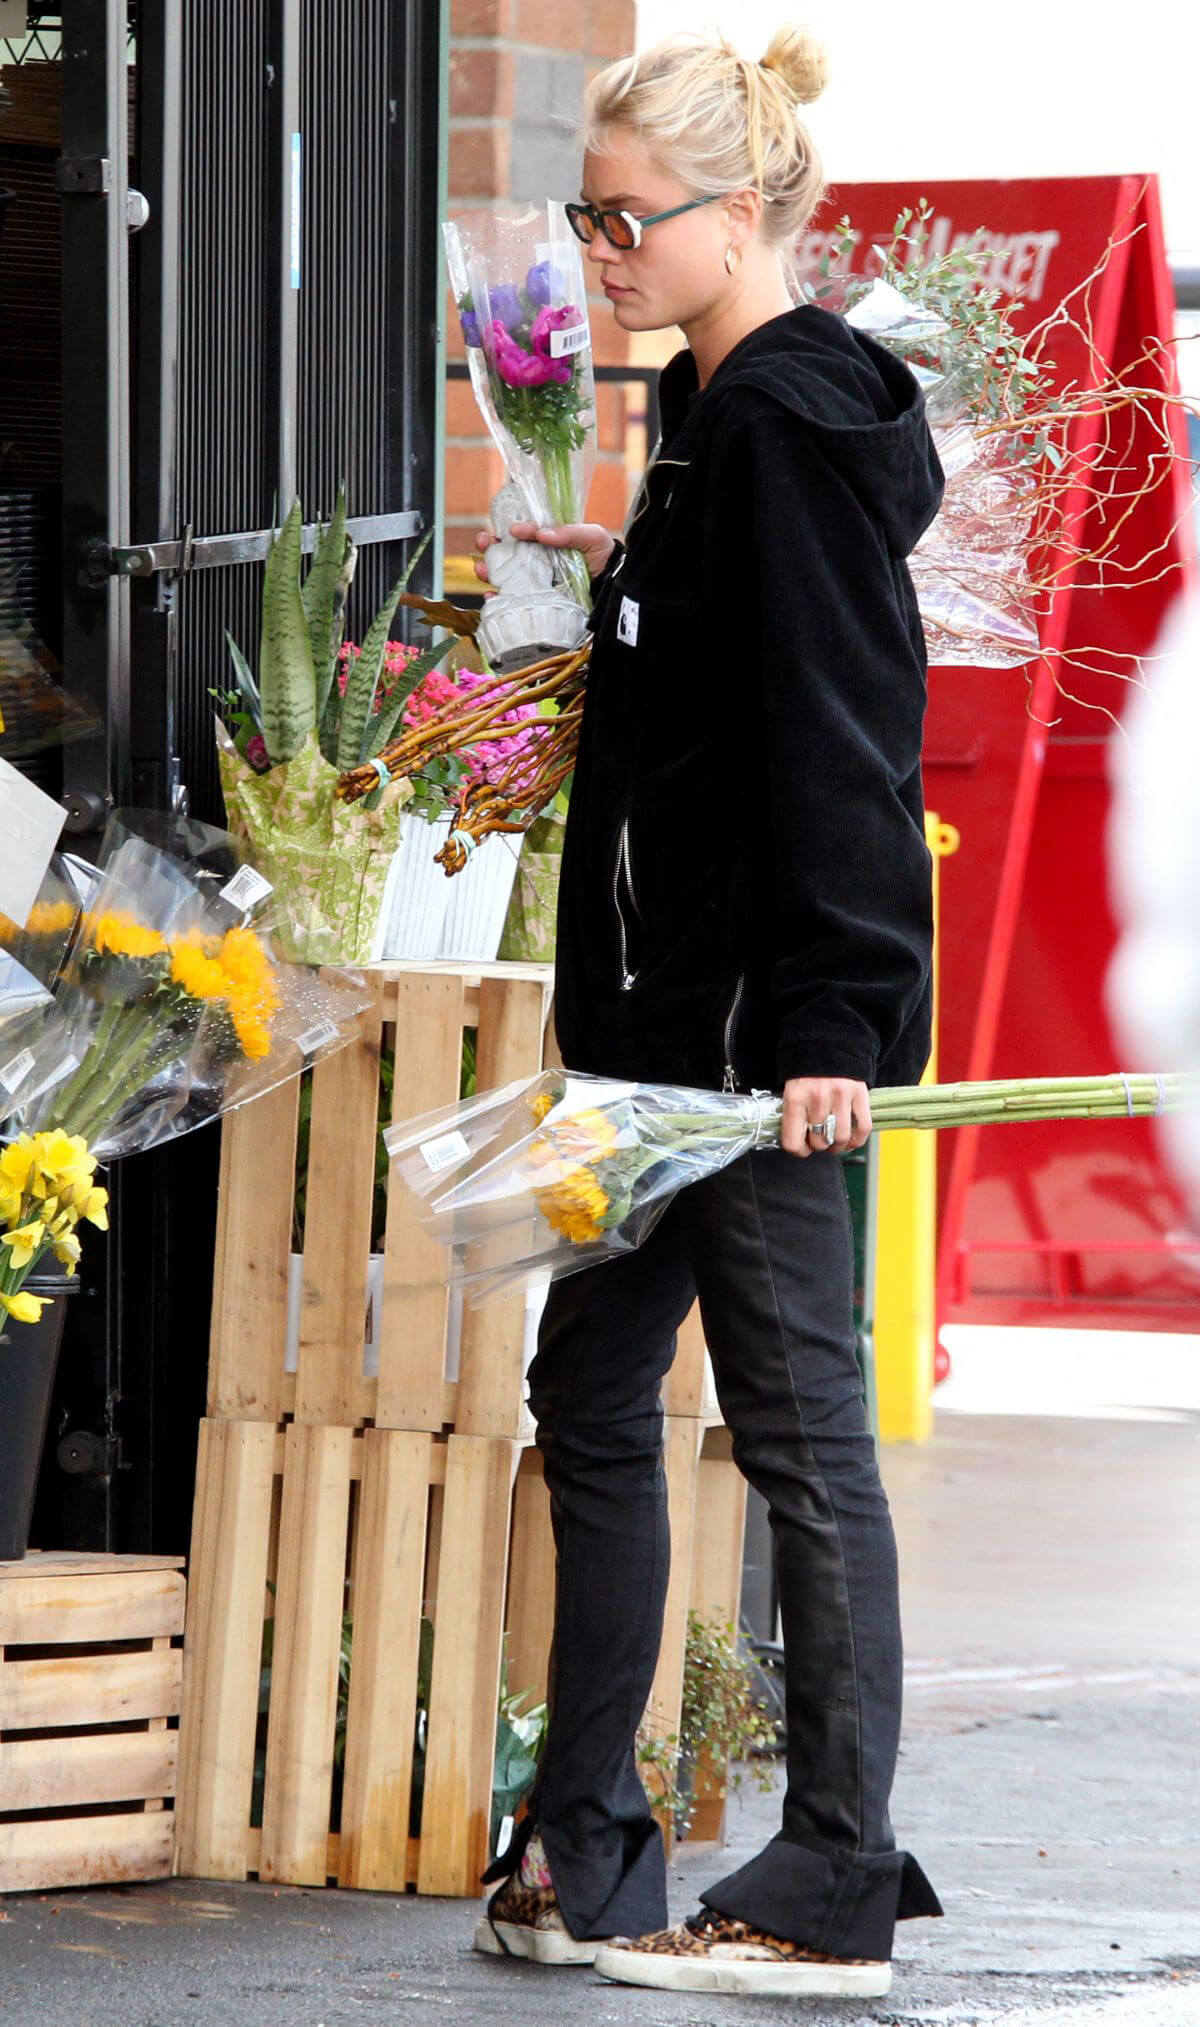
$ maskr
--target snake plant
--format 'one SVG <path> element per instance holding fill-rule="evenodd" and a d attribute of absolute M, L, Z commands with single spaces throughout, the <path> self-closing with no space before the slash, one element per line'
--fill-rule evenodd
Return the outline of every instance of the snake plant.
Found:
<path fill-rule="evenodd" d="M 258 681 L 232 637 L 226 635 L 241 697 L 261 731 L 270 766 L 292 760 L 315 730 L 324 759 L 341 770 L 360 765 L 392 737 L 411 691 L 454 645 L 454 635 L 447 635 L 409 663 L 402 679 L 377 706 L 380 677 L 396 607 L 432 535 L 427 533 L 371 623 L 342 692 L 335 678 L 344 637 L 346 605 L 358 553 L 347 527 L 346 499 L 342 488 L 329 523 L 319 530 L 310 567 L 301 581 L 303 510 L 297 498 L 270 545 L 264 578 Z"/>

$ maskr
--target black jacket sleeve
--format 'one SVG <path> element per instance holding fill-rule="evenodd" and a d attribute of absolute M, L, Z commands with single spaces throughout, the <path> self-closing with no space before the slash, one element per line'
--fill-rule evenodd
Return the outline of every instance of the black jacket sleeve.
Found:
<path fill-rule="evenodd" d="M 589 618 L 589 628 L 593 628 L 594 616 L 625 552 L 625 543 L 618 537 L 612 552 L 602 571 L 590 580 L 592 600 L 592 614 Z"/>
<path fill-rule="evenodd" d="M 743 496 L 750 553 L 742 549 L 762 706 L 762 771 L 772 852 L 773 993 L 778 1085 L 796 1076 L 840 1076 L 873 1084 L 879 1064 L 927 989 L 932 951 L 931 857 L 925 842 L 919 769 L 925 698 L 925 650 L 907 566 L 888 546 L 882 522 L 833 463 L 802 417 L 754 389 L 741 389 L 737 456 L 750 488 Z"/>

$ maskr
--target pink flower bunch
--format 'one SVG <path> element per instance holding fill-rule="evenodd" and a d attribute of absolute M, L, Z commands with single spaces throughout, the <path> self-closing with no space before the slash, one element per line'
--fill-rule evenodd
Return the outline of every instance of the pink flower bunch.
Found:
<path fill-rule="evenodd" d="M 573 376 L 569 358 L 551 358 L 551 336 L 555 331 L 577 325 L 583 321 L 575 305 L 559 308 L 543 307 L 534 319 L 530 333 L 531 352 L 520 345 L 503 323 L 494 320 L 491 326 L 492 349 L 497 371 L 505 382 L 512 387 L 535 387 L 547 384 L 569 385 Z"/>
<path fill-rule="evenodd" d="M 475 694 L 478 702 L 485 701 L 489 689 L 495 686 L 495 677 L 463 667 L 454 676 L 438 670 L 431 671 L 416 688 L 406 706 L 404 730 L 414 730 L 440 716 L 446 708 L 465 696 Z M 480 747 L 463 749 L 459 756 L 468 770 L 464 785 L 486 779 L 495 779 L 519 756 L 528 751 L 532 767 L 536 757 L 527 731 L 515 730 L 511 737 L 489 741 Z M 506 712 L 499 722 L 519 727 L 538 716 L 536 705 L 525 705 Z"/>
<path fill-rule="evenodd" d="M 382 672 L 373 707 L 378 709 L 408 665 L 421 652 L 417 646 L 389 640 L 385 649 Z M 348 641 L 343 643 L 339 654 L 338 685 L 339 693 L 344 696 L 352 664 L 363 652 L 360 646 Z"/>

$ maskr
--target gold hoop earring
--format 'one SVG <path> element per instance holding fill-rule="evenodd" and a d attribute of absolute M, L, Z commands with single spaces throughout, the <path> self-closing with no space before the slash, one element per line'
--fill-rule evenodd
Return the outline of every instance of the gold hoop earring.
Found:
<path fill-rule="evenodd" d="M 734 275 L 740 268 L 742 257 L 741 250 L 731 244 L 725 249 L 724 264 L 727 274 Z"/>

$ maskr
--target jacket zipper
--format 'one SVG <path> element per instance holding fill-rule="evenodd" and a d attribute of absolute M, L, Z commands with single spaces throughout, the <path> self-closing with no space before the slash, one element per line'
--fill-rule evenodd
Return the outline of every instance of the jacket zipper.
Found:
<path fill-rule="evenodd" d="M 669 466 L 686 469 L 691 460 L 661 457 L 656 451 L 645 469 L 639 490 L 622 532 L 622 540 L 627 543 L 632 528 L 649 506 L 649 481 L 652 473 L 660 466 Z"/>
<path fill-rule="evenodd" d="M 724 1063 L 723 1092 L 735 1093 L 737 1089 L 736 1079 L 732 1063 L 732 1054 L 734 1030 L 745 987 L 745 974 L 739 976 L 733 999 L 725 1022 L 723 1042 Z"/>
<path fill-rule="evenodd" d="M 612 885 L 614 905 L 618 923 L 620 945 L 621 981 L 622 990 L 629 991 L 636 981 L 636 971 L 630 971 L 628 957 L 628 928 L 619 893 L 620 878 L 623 869 L 630 905 L 635 916 L 640 922 L 640 917 L 633 880 L 629 841 L 629 821 L 627 816 L 620 828 Z"/>

